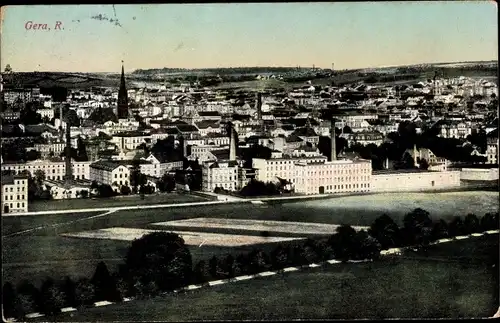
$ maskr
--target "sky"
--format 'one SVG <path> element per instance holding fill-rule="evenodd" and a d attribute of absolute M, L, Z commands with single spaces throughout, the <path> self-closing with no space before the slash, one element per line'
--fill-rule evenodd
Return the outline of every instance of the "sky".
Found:
<path fill-rule="evenodd" d="M 261 66 L 292 66 L 330 68 L 347 69 L 443 62 L 498 60 L 497 6 L 494 1 L 445 1 L 441 2 L 276 3 L 184 4 L 90 5 L 3 6 L 1 32 L 1 70 L 9 63 L 14 71 L 118 72 L 123 59 L 126 73 L 138 69 L 170 67 L 175 68 L 195 68 Z M 46 24 L 47 30 L 29 28 L 29 23 Z M 91 18 L 100 14 L 109 20 Z M 55 29 L 57 21 L 61 22 L 60 29 Z M 118 20 L 120 27 L 109 19 Z"/>

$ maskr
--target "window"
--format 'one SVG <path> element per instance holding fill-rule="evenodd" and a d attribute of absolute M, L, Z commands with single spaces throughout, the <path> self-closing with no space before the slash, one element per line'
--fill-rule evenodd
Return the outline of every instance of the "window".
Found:
<path fill-rule="evenodd" d="M 20 198 L 20 195 L 17 195 L 17 200 L 21 199 Z"/>
<path fill-rule="evenodd" d="M 13 188 L 11 186 L 10 188 L 10 192 L 13 192 Z"/>
<path fill-rule="evenodd" d="M 17 203 L 17 208 L 21 207 L 20 206 L 20 203 Z"/>
<path fill-rule="evenodd" d="M 23 201 L 22 206 L 24 209 L 25 204 Z"/>

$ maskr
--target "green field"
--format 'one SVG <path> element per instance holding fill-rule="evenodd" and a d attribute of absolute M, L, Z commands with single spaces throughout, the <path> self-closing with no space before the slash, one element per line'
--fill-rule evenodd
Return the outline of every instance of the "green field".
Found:
<path fill-rule="evenodd" d="M 195 195 L 189 194 L 167 193 L 169 194 L 147 195 L 142 200 L 139 195 L 124 196 L 101 199 L 79 199 L 63 200 L 39 201 L 29 204 L 29 212 L 42 211 L 61 210 L 82 209 L 93 208 L 116 207 L 131 205 L 164 204 L 173 204 L 205 201 L 208 199 Z"/>
<path fill-rule="evenodd" d="M 58 234 L 114 227 L 143 228 L 152 228 L 151 223 L 199 217 L 205 217 L 312 222 L 335 224 L 369 225 L 379 216 L 386 213 L 400 222 L 404 214 L 419 206 L 432 212 L 431 217 L 448 219 L 454 215 L 465 215 L 472 211 L 479 215 L 498 209 L 498 195 L 493 192 L 457 192 L 459 193 L 401 194 L 396 199 L 394 194 L 344 197 L 311 201 L 263 205 L 243 204 L 229 204 L 158 209 L 130 210 L 116 212 L 100 217 L 85 219 L 96 214 L 48 215 L 13 217 L 2 217 L 2 244 L 3 278 L 15 284 L 23 279 L 39 282 L 48 275 L 56 279 L 68 275 L 72 277 L 91 276 L 98 261 L 104 260 L 111 269 L 120 263 L 130 243 L 124 241 L 84 239 L 62 237 Z M 236 248 L 203 246 L 190 248 L 195 262 L 216 255 L 229 253 L 236 254 L 249 250 L 253 247 L 240 247 Z M 47 228 L 10 237 L 6 235 L 32 228 L 58 223 L 65 223 L 75 220 L 69 224 L 60 225 L 56 228 Z M 189 231 L 206 231 L 222 233 L 242 234 L 244 231 L 215 229 L 210 230 L 189 228 Z M 296 236 L 298 235 L 280 233 L 272 236 Z M 260 235 L 262 232 L 244 232 L 249 235 Z M 271 248 L 275 244 L 260 246 L 264 248 Z"/>
<path fill-rule="evenodd" d="M 294 273 L 227 284 L 174 295 L 169 295 L 149 300 L 136 301 L 89 309 L 76 313 L 58 315 L 58 321 L 137 321 L 266 320 L 319 319 L 442 318 L 487 317 L 494 315 L 498 307 L 499 278 L 498 273 L 498 235 L 494 235 L 454 242 L 432 247 L 425 255 L 420 253 L 409 255 L 423 258 L 418 260 L 400 258 L 386 259 L 367 264 L 352 264 L 330 265 Z M 496 267 L 491 266 L 496 262 Z"/>

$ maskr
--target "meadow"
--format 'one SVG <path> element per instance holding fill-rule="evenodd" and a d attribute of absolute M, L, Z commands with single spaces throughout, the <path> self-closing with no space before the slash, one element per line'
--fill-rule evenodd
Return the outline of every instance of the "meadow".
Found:
<path fill-rule="evenodd" d="M 128 321 L 255 320 L 331 319 L 434 318 L 477 318 L 493 316 L 498 307 L 499 280 L 498 271 L 498 234 L 432 246 L 427 252 L 411 252 L 400 257 L 384 258 L 373 263 L 328 265 L 286 274 L 260 278 L 163 296 L 148 300 L 139 300 L 59 315 L 56 319 L 66 321 Z"/>
<path fill-rule="evenodd" d="M 498 192 L 477 192 L 384 194 L 364 196 L 341 197 L 317 200 L 257 205 L 247 203 L 161 209 L 125 210 L 100 216 L 94 213 L 66 214 L 11 217 L 2 217 L 2 242 L 3 280 L 16 284 L 25 278 L 38 284 L 44 277 L 62 278 L 67 275 L 73 278 L 92 275 L 97 263 L 103 259 L 112 271 L 122 260 L 131 242 L 114 240 L 73 238 L 61 236 L 63 234 L 104 229 L 113 227 L 147 229 L 159 229 L 154 223 L 197 218 L 201 217 L 210 218 L 283 221 L 331 224 L 348 224 L 354 226 L 369 226 L 379 216 L 386 213 L 399 223 L 405 214 L 418 207 L 428 210 L 434 219 L 448 219 L 455 215 L 465 216 L 470 211 L 480 216 L 487 212 L 498 212 Z M 249 251 L 255 247 L 267 250 L 273 249 L 276 243 L 263 243 L 261 244 L 231 247 L 203 245 L 190 247 L 194 262 L 212 257 L 213 255 L 236 254 Z M 250 236 L 262 236 L 263 232 L 250 226 L 246 229 L 189 227 L 189 231 L 223 234 L 242 234 Z M 282 232 L 272 232 L 272 237 L 305 237 L 316 234 Z M 21 231 L 41 226 L 45 228 L 23 233 Z M 180 227 L 175 227 L 175 231 L 181 231 Z M 57 227 L 49 226 L 58 223 Z"/>

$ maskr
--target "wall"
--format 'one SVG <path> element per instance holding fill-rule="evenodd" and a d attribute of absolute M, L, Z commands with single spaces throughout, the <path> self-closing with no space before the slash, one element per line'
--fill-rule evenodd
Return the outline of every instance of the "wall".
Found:
<path fill-rule="evenodd" d="M 458 187 L 460 186 L 460 171 L 446 171 L 444 172 L 410 172 L 379 174 L 373 174 L 372 177 L 371 192 L 388 192 L 413 191 L 439 189 Z"/>
<path fill-rule="evenodd" d="M 499 178 L 499 172 L 498 168 L 485 169 L 463 168 L 460 173 L 460 179 L 463 180 L 475 180 L 479 181 L 486 180 L 498 180 Z"/>

